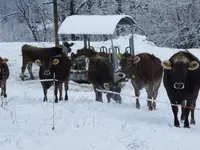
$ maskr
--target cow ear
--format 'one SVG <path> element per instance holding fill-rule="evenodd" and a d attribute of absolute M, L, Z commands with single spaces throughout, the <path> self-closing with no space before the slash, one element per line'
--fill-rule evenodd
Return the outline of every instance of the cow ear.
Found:
<path fill-rule="evenodd" d="M 39 66 L 43 65 L 42 64 L 41 60 L 37 59 L 37 61 L 36 59 L 34 63 Z"/>
<path fill-rule="evenodd" d="M 133 59 L 133 64 L 137 64 L 140 60 L 140 57 L 139 56 L 135 56 Z"/>
<path fill-rule="evenodd" d="M 53 65 L 57 65 L 59 62 L 59 60 L 57 59 L 53 59 L 52 64 Z"/>
<path fill-rule="evenodd" d="M 168 70 L 172 69 L 171 64 L 172 63 L 168 60 L 163 61 L 161 64 L 163 67 L 163 68 Z"/>
<path fill-rule="evenodd" d="M 199 67 L 199 63 L 196 61 L 191 61 L 189 64 L 188 70 L 192 71 L 198 69 Z"/>
<path fill-rule="evenodd" d="M 2 61 L 2 63 L 7 63 L 8 62 L 8 58 L 4 58 Z"/>
<path fill-rule="evenodd" d="M 110 88 L 110 87 L 109 83 L 104 83 L 103 85 L 106 90 L 109 90 Z"/>

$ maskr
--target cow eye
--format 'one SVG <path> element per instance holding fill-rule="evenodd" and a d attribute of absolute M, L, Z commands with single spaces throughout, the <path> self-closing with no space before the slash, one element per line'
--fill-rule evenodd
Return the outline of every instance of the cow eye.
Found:
<path fill-rule="evenodd" d="M 128 66 L 131 66 L 131 62 L 128 62 Z"/>
<path fill-rule="evenodd" d="M 53 65 L 57 65 L 59 62 L 59 60 L 57 59 L 53 59 L 52 64 Z"/>
<path fill-rule="evenodd" d="M 42 64 L 41 60 L 37 59 L 36 61 L 35 59 L 35 64 L 39 66 L 43 65 Z"/>

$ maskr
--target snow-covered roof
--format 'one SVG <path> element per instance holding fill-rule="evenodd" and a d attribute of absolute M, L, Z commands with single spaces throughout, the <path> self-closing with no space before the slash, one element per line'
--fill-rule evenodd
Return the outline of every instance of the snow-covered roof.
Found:
<path fill-rule="evenodd" d="M 58 34 L 95 34 L 93 35 L 101 34 L 110 35 L 114 33 L 115 29 L 118 24 L 127 24 L 131 25 L 135 23 L 132 17 L 127 15 L 73 15 L 68 17 L 64 20 L 59 28 Z"/>

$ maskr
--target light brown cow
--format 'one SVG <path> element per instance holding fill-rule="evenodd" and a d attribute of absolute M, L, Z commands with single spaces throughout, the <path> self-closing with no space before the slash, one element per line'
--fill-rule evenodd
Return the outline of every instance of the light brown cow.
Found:
<path fill-rule="evenodd" d="M 161 60 L 153 55 L 152 55 L 148 53 L 141 53 L 134 56 L 128 53 L 124 53 L 121 57 L 119 65 L 120 65 L 120 71 L 126 74 L 128 78 L 131 78 L 131 81 L 135 91 L 135 96 L 139 97 L 140 95 L 140 90 L 144 88 L 146 89 L 148 99 L 150 99 L 154 100 L 152 105 L 152 101 L 147 101 L 147 105 L 150 111 L 151 110 L 156 109 L 156 104 L 155 100 L 156 100 L 158 94 L 158 90 L 160 86 L 163 72 L 163 68 L 161 65 Z M 136 108 L 140 109 L 140 103 L 138 98 L 136 98 Z"/>

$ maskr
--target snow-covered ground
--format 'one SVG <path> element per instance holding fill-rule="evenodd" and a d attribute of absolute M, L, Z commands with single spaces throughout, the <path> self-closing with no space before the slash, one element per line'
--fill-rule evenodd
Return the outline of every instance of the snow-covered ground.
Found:
<path fill-rule="evenodd" d="M 173 116 L 163 84 L 159 90 L 159 94 L 157 100 L 165 103 L 157 103 L 157 110 L 150 112 L 146 105 L 146 101 L 141 99 L 141 110 L 135 109 L 135 99 L 131 97 L 123 96 L 123 104 L 117 104 L 113 103 L 108 104 L 104 94 L 104 103 L 95 102 L 94 97 L 94 93 L 91 87 L 81 87 L 69 84 L 69 101 L 55 104 L 55 130 L 52 130 L 53 122 L 53 92 L 53 88 L 49 89 L 48 96 L 51 102 L 43 103 L 43 93 L 42 88 L 39 82 L 23 83 L 19 77 L 21 69 L 21 47 L 24 43 L 14 43 L 0 43 L 0 56 L 9 58 L 10 76 L 7 86 L 7 100 L 10 100 L 6 106 L 0 107 L 0 150 L 56 150 L 94 150 L 158 150 L 185 150 L 192 149 L 197 150 L 200 137 L 200 112 L 196 110 L 196 125 L 191 127 L 191 129 L 179 128 L 173 127 Z M 163 60 L 168 58 L 179 50 L 173 49 L 156 47 L 153 43 L 146 41 L 145 36 L 135 35 L 135 47 L 136 53 L 143 52 L 153 53 Z M 115 45 L 120 46 L 122 51 L 128 44 L 128 37 L 122 37 L 114 41 Z M 122 91 L 123 94 L 135 95 L 133 89 L 129 82 Z M 32 45 L 48 47 L 53 45 L 53 43 L 27 43 Z M 105 45 L 110 46 L 110 41 L 102 43 L 91 43 L 96 48 Z M 83 47 L 83 42 L 75 42 L 73 50 Z M 34 65 L 34 74 L 38 79 L 38 67 Z M 200 51 L 196 50 L 191 50 L 198 58 L 200 55 Z M 141 97 L 146 98 L 145 89 L 141 93 Z M 200 108 L 200 102 L 198 101 L 196 106 Z M 25 74 L 29 75 L 27 70 Z"/>

